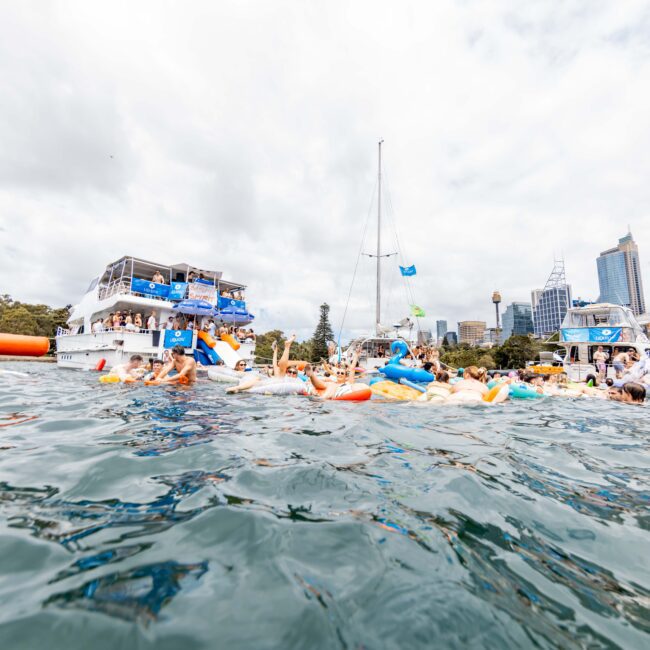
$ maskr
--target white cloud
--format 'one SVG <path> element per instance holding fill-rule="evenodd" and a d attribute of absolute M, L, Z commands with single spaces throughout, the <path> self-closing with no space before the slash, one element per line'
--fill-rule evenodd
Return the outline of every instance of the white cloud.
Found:
<path fill-rule="evenodd" d="M 529 299 L 530 289 L 543 285 L 555 255 L 563 254 L 575 295 L 597 297 L 596 255 L 623 235 L 629 222 L 640 248 L 646 284 L 650 283 L 650 189 L 645 176 L 650 162 L 650 15 L 645 2 L 560 2 L 514 5 L 510 2 L 366 3 L 210 2 L 186 4 L 153 2 L 133 3 L 18 3 L 0 8 L 0 287 L 20 299 L 62 304 L 76 300 L 103 265 L 126 253 L 170 263 L 183 260 L 225 270 L 226 276 L 249 284 L 250 308 L 260 316 L 257 328 L 297 329 L 306 336 L 315 325 L 321 301 L 330 302 L 334 327 L 340 323 L 375 180 L 377 138 L 385 138 L 386 177 L 403 247 L 419 272 L 413 283 L 416 302 L 434 319 L 492 318 L 491 291 L 500 288 L 505 302 Z M 363 257 L 346 327 L 370 326 L 374 319 L 374 263 Z M 385 292 L 388 321 L 404 314 L 406 299 L 387 270 Z"/>

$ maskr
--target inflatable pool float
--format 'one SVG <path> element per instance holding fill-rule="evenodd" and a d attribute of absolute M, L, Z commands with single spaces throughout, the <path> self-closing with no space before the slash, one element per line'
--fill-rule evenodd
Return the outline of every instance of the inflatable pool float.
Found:
<path fill-rule="evenodd" d="M 424 382 L 428 383 L 435 380 L 435 376 L 431 373 L 420 368 L 404 366 L 400 362 L 409 352 L 406 342 L 398 340 L 391 343 L 391 351 L 394 355 L 385 366 L 378 368 L 378 372 L 386 377 L 397 381 L 403 378 L 412 382 Z"/>
<path fill-rule="evenodd" d="M 48 337 L 44 337 L 25 335 L 20 335 L 4 333 L 0 333 L 0 355 L 30 356 L 44 356 L 49 350 L 50 345 Z"/>
<path fill-rule="evenodd" d="M 337 390 L 334 396 L 330 400 L 337 401 L 365 401 L 370 399 L 372 395 L 372 390 L 369 386 L 362 384 L 342 384 Z"/>
<path fill-rule="evenodd" d="M 245 378 L 249 378 L 254 375 L 250 373 L 243 374 L 243 372 L 232 369 L 225 366 L 209 367 L 206 374 L 210 380 L 223 383 L 237 383 Z"/>
<path fill-rule="evenodd" d="M 397 400 L 417 400 L 422 394 L 420 391 L 408 386 L 401 385 L 389 380 L 385 380 L 383 381 L 375 382 L 370 386 L 370 390 L 375 394 Z"/>
<path fill-rule="evenodd" d="M 299 379 L 287 379 L 278 378 L 274 379 L 265 380 L 245 391 L 247 393 L 267 395 L 302 395 L 306 394 L 306 387 L 304 382 Z"/>
<path fill-rule="evenodd" d="M 110 374 L 105 375 L 101 375 L 98 379 L 100 383 L 132 383 L 137 380 L 133 377 L 126 377 L 122 380 L 119 376 Z"/>
<path fill-rule="evenodd" d="M 418 401 L 445 402 L 451 394 L 449 385 L 439 382 L 434 382 L 427 387 L 425 392 L 418 397 Z"/>
<path fill-rule="evenodd" d="M 528 384 L 510 384 L 509 395 L 511 398 L 528 399 L 535 399 L 544 397 L 544 393 L 539 393 L 536 388 Z"/>
<path fill-rule="evenodd" d="M 493 386 L 490 389 L 487 394 L 483 395 L 483 401 L 490 403 L 494 403 L 504 401 L 508 396 L 510 392 L 510 388 L 509 384 L 501 382 L 495 382 Z"/>

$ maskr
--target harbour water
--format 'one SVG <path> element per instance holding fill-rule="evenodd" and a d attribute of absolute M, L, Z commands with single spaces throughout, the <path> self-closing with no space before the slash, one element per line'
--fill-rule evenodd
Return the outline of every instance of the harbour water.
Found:
<path fill-rule="evenodd" d="M 401 403 L 322 403 L 301 397 L 225 396 L 223 386 L 205 381 L 191 388 L 99 385 L 96 373 L 63 370 L 47 364 L 2 364 L 2 369 L 28 373 L 26 379 L 0 373 L 0 647 L 13 649 L 222 648 L 644 648 L 650 644 L 650 426 L 646 408 L 589 400 L 553 399 L 491 407 L 448 407 Z"/>

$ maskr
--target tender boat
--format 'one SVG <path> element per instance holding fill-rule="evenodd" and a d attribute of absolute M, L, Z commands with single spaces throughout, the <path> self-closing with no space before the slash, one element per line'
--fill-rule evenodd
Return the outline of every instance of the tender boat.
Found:
<path fill-rule="evenodd" d="M 196 322 L 206 317 L 213 318 L 217 327 L 221 324 L 243 326 L 250 324 L 255 317 L 249 313 L 242 295 L 246 288 L 243 284 L 224 280 L 221 272 L 205 270 L 186 264 L 163 265 L 129 256 L 125 256 L 105 268 L 102 274 L 93 280 L 79 303 L 72 308 L 67 328 L 59 328 L 56 337 L 58 366 L 71 368 L 92 369 L 104 364 L 107 369 L 128 359 L 133 354 L 139 354 L 146 358 L 162 358 L 165 350 L 180 343 L 203 364 L 214 363 L 215 354 L 202 355 L 203 341 L 199 340 L 196 330 L 183 330 L 166 327 L 170 317 L 180 313 L 196 313 Z M 254 360 L 255 346 L 254 340 L 241 341 L 236 352 L 232 344 L 222 340 L 216 340 L 213 350 L 226 366 L 233 367 L 241 358 L 250 363 Z M 107 328 L 97 323 L 116 311 L 129 311 L 142 314 L 142 328 L 131 325 L 119 329 Z M 156 323 L 156 329 L 147 329 L 147 320 L 153 312 Z M 155 282 L 151 279 L 158 272 L 163 280 Z"/>
<path fill-rule="evenodd" d="M 567 350 L 562 362 L 565 371 L 571 380 L 580 381 L 590 374 L 598 375 L 593 356 L 600 345 L 609 356 L 607 367 L 607 376 L 614 378 L 615 374 L 612 363 L 613 358 L 620 352 L 634 349 L 642 359 L 650 349 L 650 342 L 631 309 L 624 306 L 607 303 L 600 303 L 577 308 L 572 308 L 567 311 L 561 327 L 559 344 Z"/>

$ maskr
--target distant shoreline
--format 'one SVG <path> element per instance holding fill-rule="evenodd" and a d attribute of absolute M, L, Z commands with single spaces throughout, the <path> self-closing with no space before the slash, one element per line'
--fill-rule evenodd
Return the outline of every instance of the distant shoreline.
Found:
<path fill-rule="evenodd" d="M 52 356 L 45 356 L 41 357 L 29 356 L 5 355 L 0 355 L 0 362 L 31 362 L 56 363 L 56 357 Z"/>

